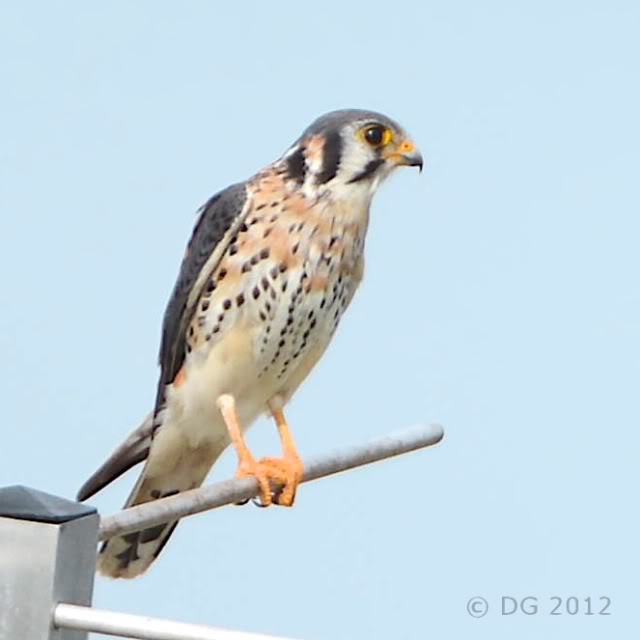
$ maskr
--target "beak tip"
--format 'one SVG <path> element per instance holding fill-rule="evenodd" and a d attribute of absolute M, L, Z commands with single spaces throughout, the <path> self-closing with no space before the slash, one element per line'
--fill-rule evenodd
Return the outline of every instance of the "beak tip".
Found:
<path fill-rule="evenodd" d="M 418 167 L 419 172 L 422 173 L 423 170 L 424 162 L 422 155 L 418 152 L 417 152 L 406 157 L 406 161 L 409 166 L 413 166 Z"/>

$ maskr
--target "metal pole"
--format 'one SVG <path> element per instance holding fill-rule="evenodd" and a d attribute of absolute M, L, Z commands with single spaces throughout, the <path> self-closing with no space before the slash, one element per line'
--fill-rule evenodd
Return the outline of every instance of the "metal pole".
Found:
<path fill-rule="evenodd" d="M 226 505 L 255 497 L 259 491 L 256 480 L 252 478 L 245 478 L 225 481 L 126 509 L 114 515 L 101 518 L 99 537 L 102 540 L 115 536 L 132 532 Z M 305 471 L 303 482 L 309 481 L 436 444 L 442 440 L 444 434 L 441 425 L 424 425 L 395 432 L 367 443 L 316 457 L 305 462 Z"/>
<path fill-rule="evenodd" d="M 86 640 L 85 631 L 56 630 L 51 627 L 51 610 L 60 601 L 84 605 L 91 604 L 95 566 L 95 550 L 97 542 L 98 516 L 94 508 L 73 502 L 22 486 L 0 488 L 0 640 Z"/>
<path fill-rule="evenodd" d="M 219 629 L 213 627 L 177 622 L 169 620 L 96 609 L 88 607 L 66 604 L 58 604 L 54 611 L 53 620 L 55 627 L 87 631 L 101 634 L 132 638 L 140 640 L 287 640 L 271 636 Z"/>

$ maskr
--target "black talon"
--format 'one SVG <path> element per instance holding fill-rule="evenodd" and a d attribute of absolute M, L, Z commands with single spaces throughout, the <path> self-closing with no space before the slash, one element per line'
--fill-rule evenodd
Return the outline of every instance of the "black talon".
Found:
<path fill-rule="evenodd" d="M 284 485 L 279 485 L 272 493 L 272 502 L 277 505 L 281 504 L 280 503 L 279 500 L 282 493 L 284 489 Z"/>

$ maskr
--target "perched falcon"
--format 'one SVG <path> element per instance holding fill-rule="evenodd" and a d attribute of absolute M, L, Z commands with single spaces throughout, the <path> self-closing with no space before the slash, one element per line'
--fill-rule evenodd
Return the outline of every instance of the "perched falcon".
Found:
<path fill-rule="evenodd" d="M 154 411 L 79 490 L 78 500 L 86 500 L 138 462 L 147 461 L 125 506 L 132 506 L 198 487 L 222 452 L 232 443 L 239 457 L 238 476 L 254 476 L 259 482 L 261 504 L 291 506 L 304 469 L 282 410 L 324 352 L 363 275 L 363 253 L 372 197 L 378 186 L 397 166 L 422 166 L 422 156 L 399 124 L 379 113 L 359 110 L 340 110 L 319 117 L 280 158 L 247 181 L 231 186 L 211 198 L 201 209 L 164 317 L 159 360 L 161 369 Z M 174 522 L 110 539 L 101 548 L 97 569 L 106 576 L 131 578 L 143 573 L 158 556 L 178 522 Z M 256 460 L 246 445 L 242 433 L 264 411 L 274 418 L 282 443 L 283 457 Z M 271 482 L 284 486 L 279 494 L 272 495 Z"/>

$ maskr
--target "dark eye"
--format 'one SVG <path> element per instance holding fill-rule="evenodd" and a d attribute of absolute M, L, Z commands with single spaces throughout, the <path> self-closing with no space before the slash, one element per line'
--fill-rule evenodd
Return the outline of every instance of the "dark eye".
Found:
<path fill-rule="evenodd" d="M 364 133 L 365 140 L 372 146 L 376 147 L 381 145 L 384 138 L 385 128 L 379 125 L 375 125 L 367 128 Z"/>

